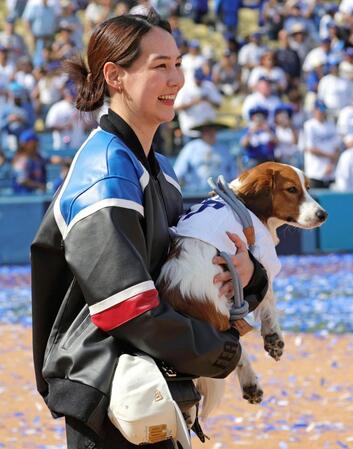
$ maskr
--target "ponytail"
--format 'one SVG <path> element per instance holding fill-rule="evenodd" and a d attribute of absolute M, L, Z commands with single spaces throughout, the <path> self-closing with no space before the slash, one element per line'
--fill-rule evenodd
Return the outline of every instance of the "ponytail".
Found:
<path fill-rule="evenodd" d="M 103 76 L 99 76 L 98 79 L 94 79 L 91 72 L 90 73 L 85 62 L 81 56 L 76 56 L 69 60 L 64 62 L 63 66 L 65 71 L 67 72 L 69 76 L 74 82 L 77 88 L 77 94 L 75 106 L 79 111 L 86 112 L 94 111 L 102 106 L 103 106 L 105 95 L 105 82 Z"/>

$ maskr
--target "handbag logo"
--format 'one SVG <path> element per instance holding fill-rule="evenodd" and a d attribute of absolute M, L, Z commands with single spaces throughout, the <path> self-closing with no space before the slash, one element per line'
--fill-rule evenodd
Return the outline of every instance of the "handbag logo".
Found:
<path fill-rule="evenodd" d="M 150 426 L 148 429 L 148 442 L 151 443 L 155 443 L 166 440 L 169 437 L 168 432 L 167 425 L 165 424 L 160 424 L 162 425 Z"/>
<path fill-rule="evenodd" d="M 157 402 L 163 399 L 163 395 L 162 394 L 159 390 L 155 390 L 154 396 L 154 400 Z"/>

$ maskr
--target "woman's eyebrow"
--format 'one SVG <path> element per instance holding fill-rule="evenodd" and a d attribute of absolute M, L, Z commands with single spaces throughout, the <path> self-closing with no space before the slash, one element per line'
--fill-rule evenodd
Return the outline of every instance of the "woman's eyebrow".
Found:
<path fill-rule="evenodd" d="M 168 60 L 175 59 L 169 56 L 161 55 L 157 55 L 152 58 L 153 61 L 161 59 L 164 60 Z M 177 60 L 182 59 L 182 55 L 180 53 L 176 58 Z"/>

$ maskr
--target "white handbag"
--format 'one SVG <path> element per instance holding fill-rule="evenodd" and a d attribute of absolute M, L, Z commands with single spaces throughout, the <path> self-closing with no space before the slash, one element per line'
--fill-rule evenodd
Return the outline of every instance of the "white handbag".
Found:
<path fill-rule="evenodd" d="M 142 354 L 132 355 L 124 354 L 120 356 L 113 380 L 108 415 L 111 421 L 127 440 L 136 445 L 142 444 L 155 443 L 169 439 L 173 441 L 175 449 L 191 449 L 191 439 L 184 418 L 177 404 L 171 396 L 167 383 L 152 357 Z"/>

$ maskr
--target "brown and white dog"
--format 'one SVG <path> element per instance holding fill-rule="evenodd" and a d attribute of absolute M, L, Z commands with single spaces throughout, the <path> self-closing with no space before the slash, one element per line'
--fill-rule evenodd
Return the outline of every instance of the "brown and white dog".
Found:
<path fill-rule="evenodd" d="M 305 229 L 319 227 L 327 219 L 327 212 L 308 194 L 309 182 L 301 170 L 288 165 L 272 162 L 266 162 L 246 171 L 229 184 L 231 188 L 251 212 L 255 233 L 254 255 L 265 267 L 270 279 L 268 293 L 255 311 L 255 318 L 260 321 L 265 350 L 277 361 L 283 353 L 284 343 L 277 317 L 272 286 L 273 278 L 281 268 L 274 248 L 278 243 L 277 228 L 284 224 Z M 209 209 L 213 218 L 206 228 L 203 214 L 195 215 L 207 209 L 207 202 L 194 207 L 189 215 L 197 217 L 204 230 L 200 235 L 188 231 L 188 216 L 182 217 L 176 228 L 177 235 L 173 247 L 157 281 L 158 288 L 163 297 L 177 310 L 213 324 L 216 328 L 222 331 L 229 328 L 229 310 L 231 305 L 225 296 L 219 297 L 219 285 L 213 283 L 213 277 L 222 271 L 221 267 L 212 263 L 212 259 L 221 248 L 214 246 L 207 241 L 207 229 L 229 240 L 226 236 L 226 231 L 235 232 L 246 242 L 241 226 L 235 219 L 229 206 L 217 209 L 216 200 Z M 255 373 L 244 350 L 236 370 L 243 396 L 251 403 L 261 403 L 263 392 Z M 203 401 L 201 417 L 205 418 L 220 401 L 223 393 L 224 383 L 223 379 L 200 378 L 197 382 L 197 386 L 203 396 Z M 234 229 L 224 228 L 225 224 L 233 223 Z M 230 214 L 230 222 L 224 219 L 224 213 Z"/>

